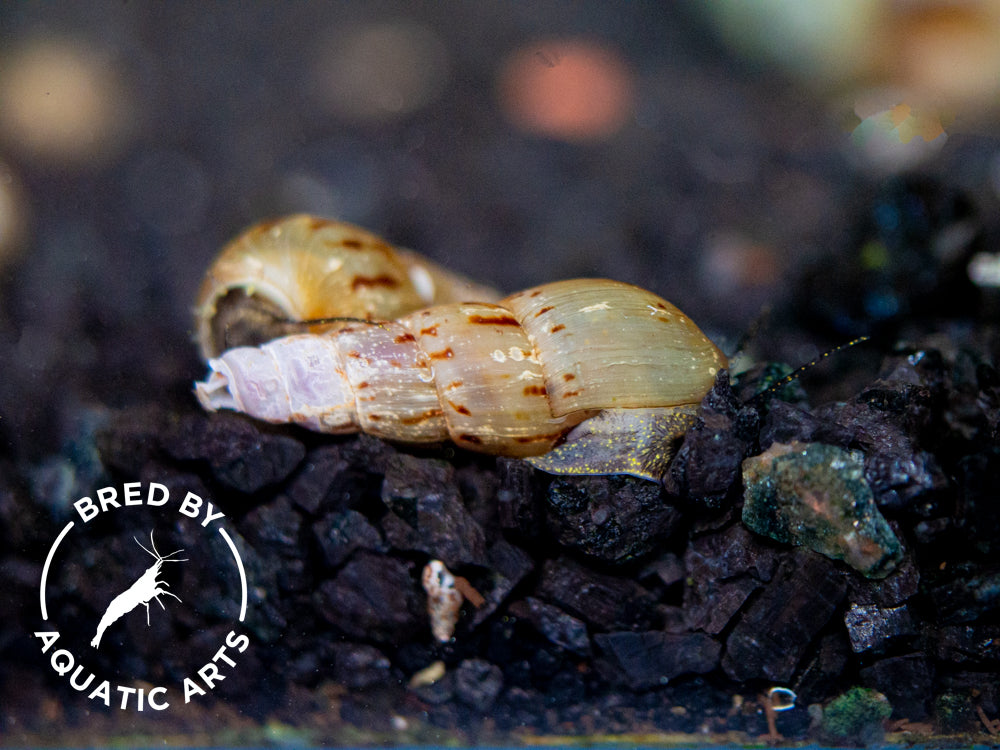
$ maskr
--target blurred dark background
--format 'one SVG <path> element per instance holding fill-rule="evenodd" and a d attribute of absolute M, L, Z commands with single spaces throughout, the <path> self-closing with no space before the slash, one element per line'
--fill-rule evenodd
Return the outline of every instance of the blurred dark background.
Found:
<path fill-rule="evenodd" d="M 193 296 L 208 262 L 227 239 L 258 220 L 300 210 L 355 222 L 471 276 L 509 291 L 558 278 L 600 275 L 642 284 L 674 302 L 730 350 L 766 306 L 783 307 L 795 331 L 795 284 L 815 264 L 853 252 L 873 195 L 895 174 L 920 172 L 947 196 L 959 191 L 980 223 L 981 285 L 989 286 L 1000 183 L 999 107 L 1000 15 L 996 3 L 741 3 L 448 2 L 266 3 L 174 2 L 4 3 L 0 11 L 0 451 L 29 471 L 33 482 L 62 484 L 68 497 L 87 475 L 80 449 L 108 408 L 167 400 L 193 408 L 190 383 L 203 374 L 190 338 Z M 805 362 L 825 343 L 792 332 L 782 355 Z"/>

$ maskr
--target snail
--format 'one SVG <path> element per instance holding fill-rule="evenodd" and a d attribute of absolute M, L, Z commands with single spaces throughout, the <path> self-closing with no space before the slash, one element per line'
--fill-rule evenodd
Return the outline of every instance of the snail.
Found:
<path fill-rule="evenodd" d="M 286 335 L 259 346 L 238 346 L 211 357 L 230 337 L 226 327 L 239 322 L 250 339 L 265 338 L 270 331 L 314 326 L 316 290 L 304 286 L 350 289 L 351 281 L 325 279 L 316 270 L 324 261 L 311 258 L 309 265 L 274 261 L 276 254 L 322 253 L 316 232 L 338 248 L 330 267 L 340 271 L 345 239 L 364 238 L 376 254 L 390 258 L 395 250 L 364 231 L 302 216 L 254 229 L 223 251 L 222 258 L 244 255 L 251 282 L 224 281 L 228 264 L 215 263 L 198 307 L 200 341 L 212 372 L 195 390 L 206 410 L 231 409 L 274 423 L 292 422 L 313 430 L 335 434 L 361 431 L 405 444 L 450 441 L 473 451 L 524 458 L 543 471 L 560 474 L 629 474 L 659 481 L 672 454 L 672 442 L 693 423 L 697 407 L 727 363 L 724 355 L 679 309 L 652 293 L 630 284 L 602 279 L 579 279 L 545 284 L 494 302 L 478 300 L 437 304 L 396 317 L 371 303 L 343 300 L 336 317 L 358 317 L 357 321 L 323 322 L 324 332 Z M 440 273 L 440 286 L 474 298 L 478 288 L 408 254 L 416 275 Z M 282 281 L 300 297 L 285 300 L 262 275 L 269 262 L 282 269 Z M 220 301 L 234 293 L 243 295 L 226 315 L 219 315 Z M 404 288 L 408 271 L 386 272 Z M 263 258 L 254 263 L 254 242 L 260 242 Z M 251 330 L 261 320 L 268 324 L 264 330 Z M 371 270 L 350 272 L 370 279 Z M 295 238 L 307 247 L 292 247 Z M 251 314 L 241 321 L 239 309 Z"/>
<path fill-rule="evenodd" d="M 354 225 L 305 215 L 295 215 L 253 226 L 228 244 L 211 265 L 199 290 L 195 310 L 197 343 L 204 360 L 235 346 L 259 344 L 290 333 L 317 332 L 330 327 L 322 324 L 304 326 L 302 322 L 341 317 L 387 321 L 429 305 L 466 300 L 494 301 L 500 296 L 497 292 L 444 269 L 411 251 L 393 247 L 381 238 Z"/>

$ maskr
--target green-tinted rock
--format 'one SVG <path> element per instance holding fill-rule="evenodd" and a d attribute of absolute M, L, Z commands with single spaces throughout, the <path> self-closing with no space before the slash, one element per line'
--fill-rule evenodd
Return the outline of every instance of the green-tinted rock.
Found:
<path fill-rule="evenodd" d="M 827 444 L 794 442 L 790 444 L 774 444 L 763 454 L 745 460 L 743 464 L 745 495 L 742 520 L 750 528 L 777 541 L 806 547 L 833 559 L 842 560 L 870 578 L 881 578 L 891 572 L 902 557 L 901 545 L 875 504 L 872 492 L 865 478 L 862 453 L 847 451 Z"/>

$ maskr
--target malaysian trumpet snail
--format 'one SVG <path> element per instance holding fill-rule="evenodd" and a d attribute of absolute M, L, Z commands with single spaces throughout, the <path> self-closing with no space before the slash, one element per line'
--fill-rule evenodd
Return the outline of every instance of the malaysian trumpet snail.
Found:
<path fill-rule="evenodd" d="M 330 328 L 324 324 L 305 326 L 302 322 L 344 317 L 371 320 L 391 320 L 426 306 L 464 300 L 493 301 L 500 296 L 496 291 L 469 281 L 408 250 L 393 247 L 380 237 L 350 224 L 303 215 L 296 215 L 253 226 L 227 245 L 209 268 L 198 294 L 196 306 L 196 338 L 204 360 L 235 346 L 256 345 L 290 333 L 317 332 Z"/>
<path fill-rule="evenodd" d="M 233 409 L 272 423 L 292 422 L 316 431 L 334 433 L 364 431 L 393 441 L 420 443 L 448 440 L 473 451 L 525 458 L 538 468 L 559 474 L 628 474 L 658 480 L 667 466 L 674 441 L 693 423 L 697 407 L 726 363 L 724 355 L 680 310 L 652 293 L 632 285 L 601 279 L 578 279 L 541 285 L 494 302 L 477 300 L 438 304 L 395 317 L 365 307 L 361 321 L 337 323 L 325 332 L 283 336 L 261 346 L 232 348 L 209 360 L 210 376 L 196 386 L 197 397 L 207 410 Z M 210 319 L 198 329 L 211 338 L 201 349 L 210 356 L 218 347 L 220 324 Z M 315 286 L 349 288 L 352 284 L 313 277 Z M 308 309 L 297 299 L 287 309 Z M 279 317 L 268 309 L 269 321 Z"/>

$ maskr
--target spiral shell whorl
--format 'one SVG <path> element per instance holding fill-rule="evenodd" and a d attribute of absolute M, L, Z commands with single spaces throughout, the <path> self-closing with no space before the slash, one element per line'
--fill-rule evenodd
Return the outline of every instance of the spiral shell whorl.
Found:
<path fill-rule="evenodd" d="M 512 295 L 500 301 L 520 323 L 537 351 L 541 362 L 553 414 L 559 416 L 583 410 L 672 406 L 699 401 L 711 387 L 718 371 L 727 365 L 725 356 L 682 311 L 654 294 L 630 284 L 603 279 L 578 279 L 551 283 Z"/>
<path fill-rule="evenodd" d="M 350 224 L 301 214 L 253 226 L 228 244 L 214 261 L 201 285 L 196 304 L 196 339 L 205 360 L 234 345 L 228 331 L 228 321 L 222 314 L 228 294 L 243 294 L 247 299 L 236 302 L 245 306 L 232 315 L 251 330 L 250 342 L 237 339 L 236 343 L 261 343 L 270 338 L 304 330 L 297 322 L 336 317 L 348 317 L 373 320 L 391 320 L 428 305 L 469 299 L 492 300 L 499 296 L 495 291 L 475 284 L 410 252 L 394 247 L 376 235 Z M 262 322 L 246 321 L 253 314 Z M 319 326 L 309 328 L 313 333 L 325 329 Z"/>

